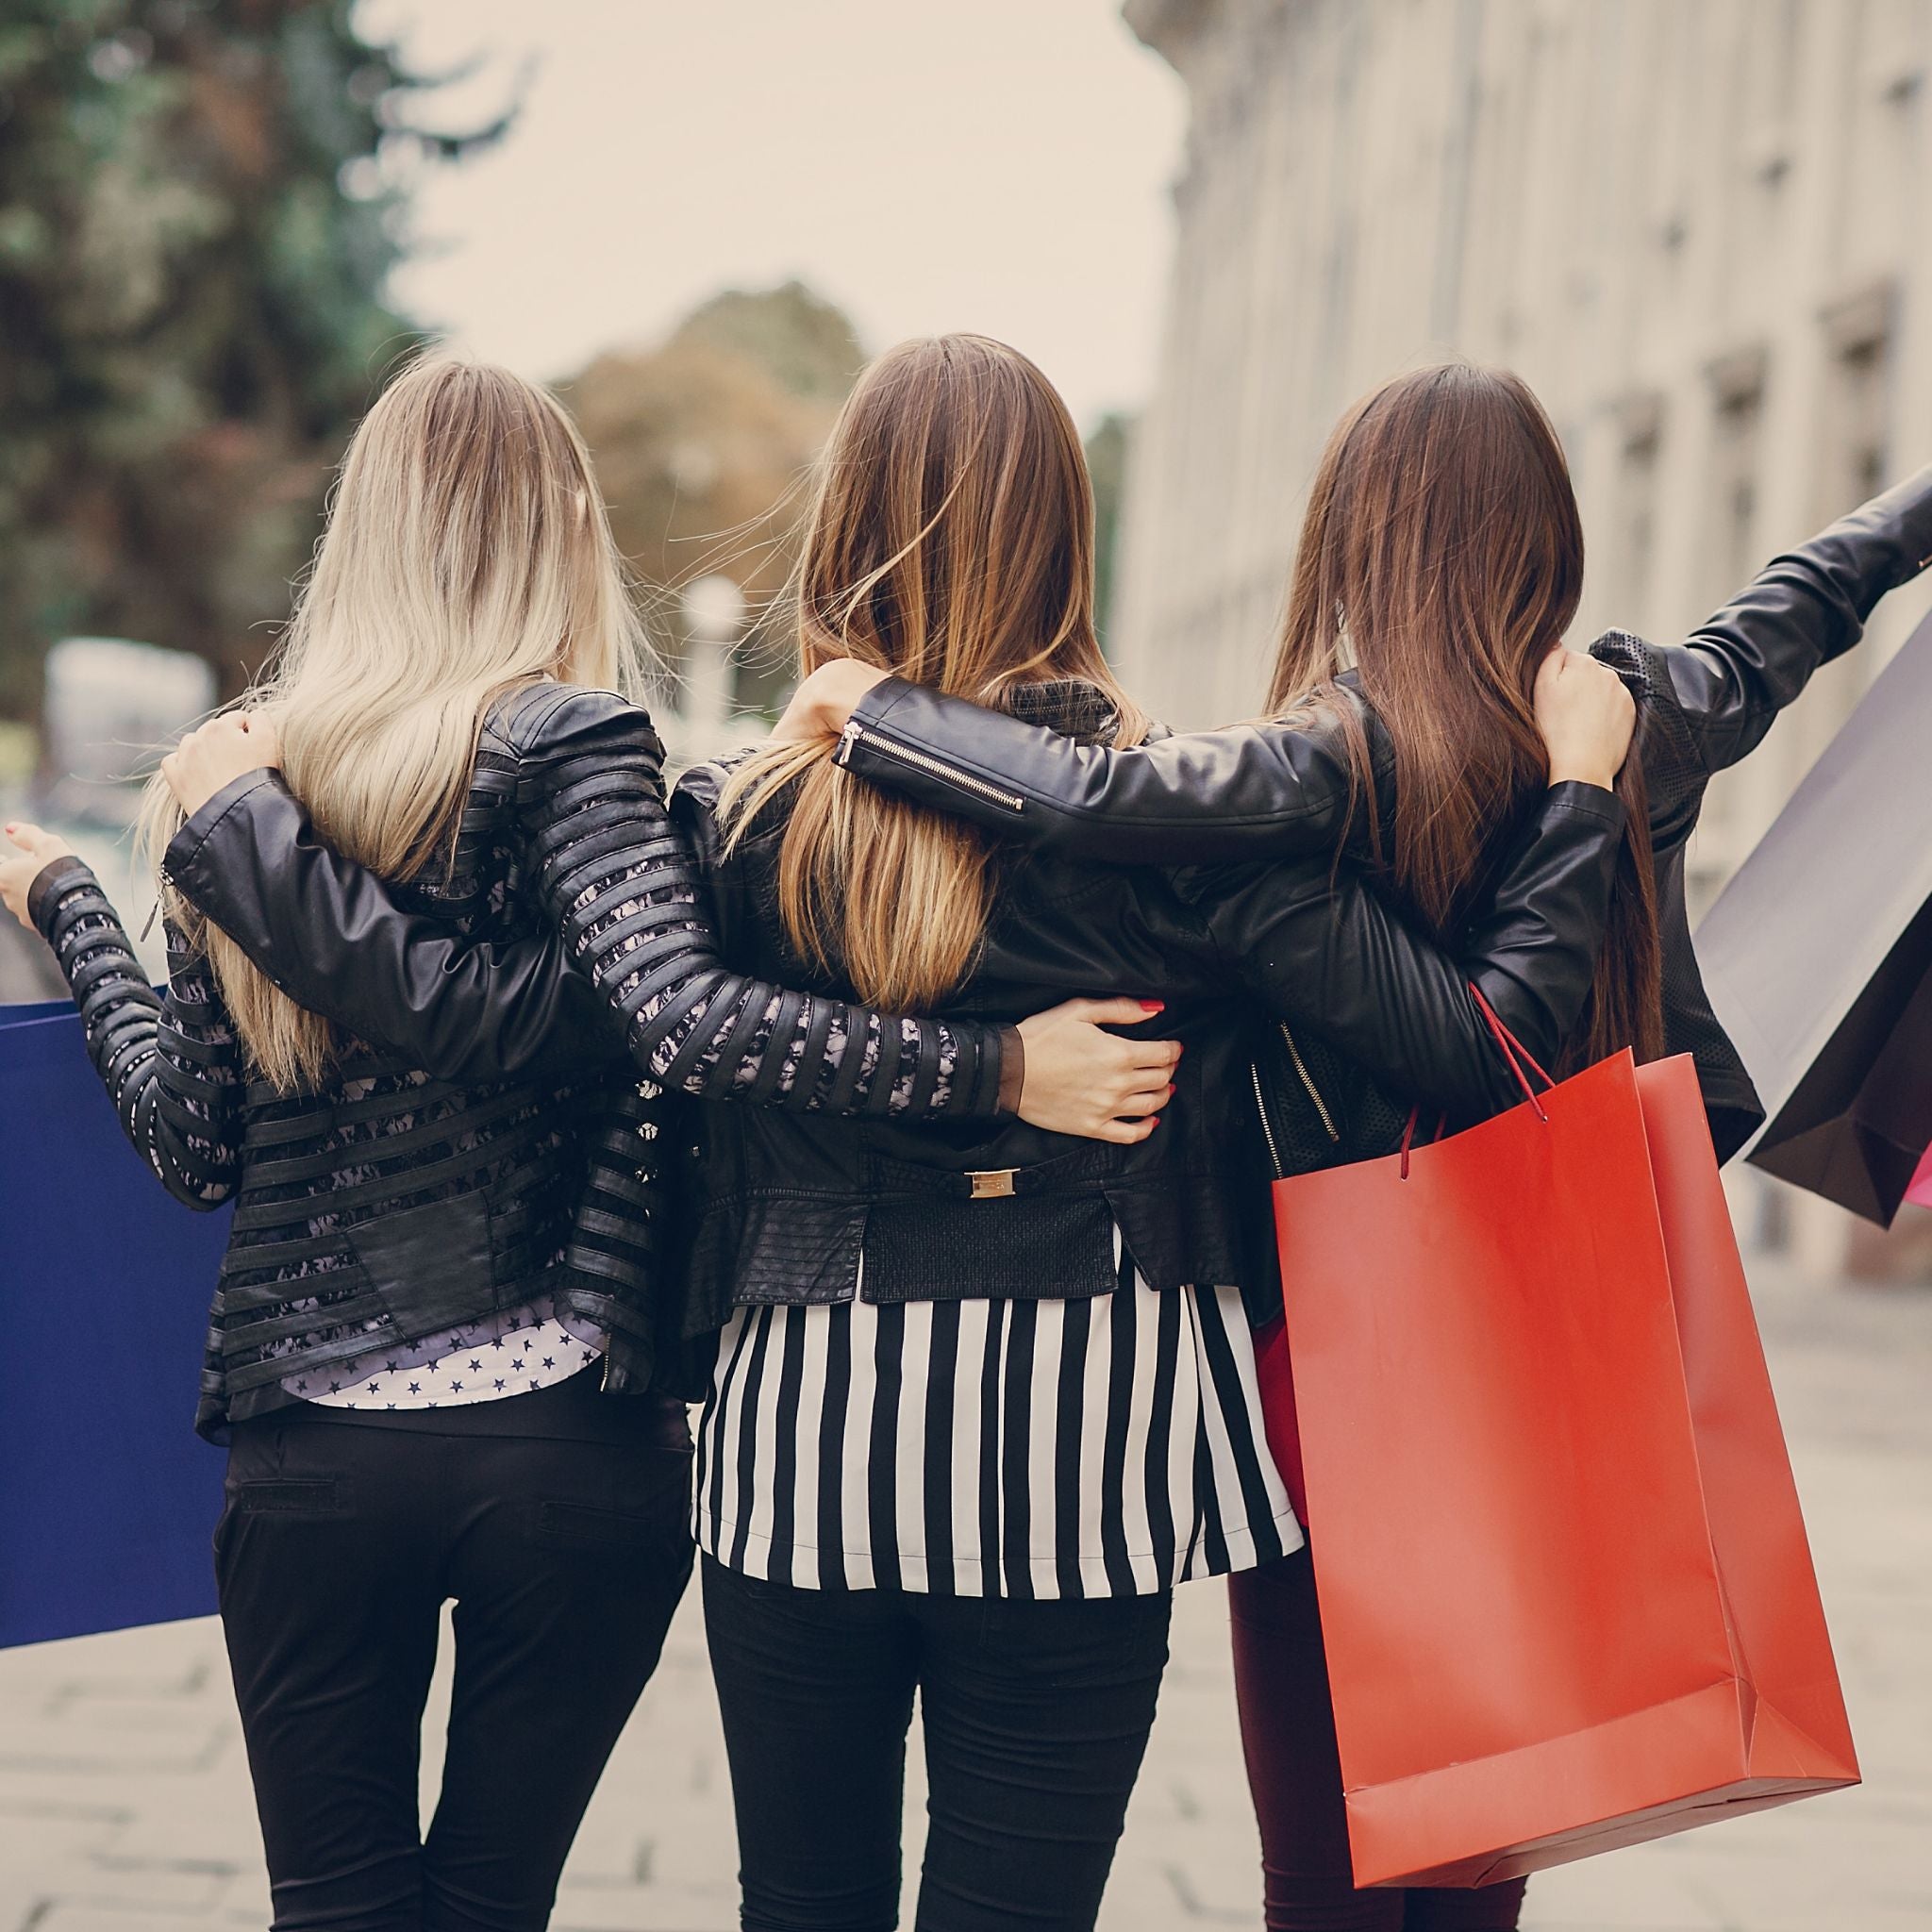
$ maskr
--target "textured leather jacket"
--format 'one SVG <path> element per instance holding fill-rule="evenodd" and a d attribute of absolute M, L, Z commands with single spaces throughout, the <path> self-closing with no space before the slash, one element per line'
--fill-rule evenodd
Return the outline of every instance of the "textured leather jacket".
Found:
<path fill-rule="evenodd" d="M 1317 858 L 1297 865 L 1228 867 L 1173 876 L 1019 855 L 1002 863 L 998 908 L 980 965 L 950 1007 L 991 1028 L 1071 994 L 1127 991 L 1167 1001 L 1150 1030 L 1184 1042 L 1175 1099 L 1156 1133 L 1132 1148 L 1052 1136 L 1022 1124 L 947 1123 L 930 1108 L 838 1122 L 772 1108 L 706 1106 L 686 1331 L 714 1328 L 734 1302 L 838 1300 L 862 1290 L 868 1299 L 1084 1294 L 1116 1285 L 1116 1226 L 1129 1257 L 1153 1286 L 1272 1282 L 1249 1066 L 1260 1041 L 1258 1005 L 1441 1109 L 1480 1115 L 1517 1097 L 1467 985 L 1471 975 L 1534 1052 L 1560 1040 L 1578 1011 L 1594 966 L 1624 820 L 1615 798 L 1588 787 L 1561 786 L 1541 800 L 1459 963 L 1405 924 L 1363 878 Z M 432 1065 L 444 1042 L 500 1041 L 503 993 L 526 992 L 547 968 L 540 947 L 477 948 L 408 909 L 383 883 L 320 846 L 279 808 L 249 825 L 228 818 L 230 865 L 196 883 L 194 900 L 254 949 L 271 933 L 291 994 L 328 1000 L 355 1024 L 381 1025 Z M 809 1010 L 839 1009 L 847 992 L 792 952 L 774 913 L 773 871 L 780 817 L 725 855 L 715 814 L 720 770 L 702 767 L 681 782 L 674 810 L 701 860 L 724 953 L 736 970 L 794 984 Z M 1093 736 L 1108 722 L 1088 687 L 1058 686 L 1019 700 L 1058 724 Z M 345 985 L 330 986 L 348 923 L 358 956 Z"/>
<path fill-rule="evenodd" d="M 170 844 L 167 875 L 182 896 L 235 934 L 285 991 L 335 1022 L 352 1042 L 321 1091 L 281 1094 L 253 1076 L 202 954 L 171 925 L 169 986 L 157 997 L 92 874 L 78 859 L 58 860 L 36 880 L 32 908 L 79 1001 L 89 1045 L 130 1139 L 175 1196 L 199 1208 L 237 1204 L 215 1299 L 199 1424 L 205 1433 L 282 1403 L 284 1377 L 544 1296 L 610 1334 L 605 1387 L 617 1391 L 651 1383 L 672 1200 L 664 1158 L 677 1145 L 670 1091 L 752 1093 L 779 1108 L 996 1114 L 1003 1046 L 997 1026 L 899 1020 L 759 983 L 719 965 L 688 853 L 663 812 L 659 748 L 642 714 L 608 694 L 538 684 L 501 701 L 487 720 L 450 859 L 413 883 L 385 887 L 364 873 L 341 888 L 287 788 L 269 774 L 246 776 L 211 800 Z M 407 915 L 432 927 L 444 948 L 412 956 L 375 1003 L 355 997 L 380 959 L 384 915 Z M 295 935 L 250 920 L 270 871 L 288 899 L 317 911 Z M 451 948 L 492 965 L 488 1007 L 464 1007 Z M 381 889 L 379 908 L 353 888 Z"/>
<path fill-rule="evenodd" d="M 969 817 L 1040 853 L 1090 860 L 1179 862 L 1277 857 L 1286 862 L 1352 845 L 1362 826 L 1343 748 L 1332 732 L 1264 724 L 1175 736 L 1142 749 L 1109 752 L 893 678 L 885 680 L 855 710 L 838 754 L 847 768 L 936 808 Z M 1756 1092 L 1705 991 L 1692 948 L 1685 898 L 1685 850 L 1711 775 L 1750 753 L 1818 668 L 1852 647 L 1879 599 L 1932 562 L 1932 468 L 1852 512 L 1807 543 L 1780 557 L 1681 646 L 1657 648 L 1624 632 L 1606 633 L 1591 649 L 1623 675 L 1641 698 L 1641 751 L 1649 794 L 1662 943 L 1666 1050 L 1694 1055 L 1720 1158 L 1739 1150 L 1764 1117 Z M 1379 734 L 1372 740 L 1385 821 L 1393 805 L 1393 750 Z"/>

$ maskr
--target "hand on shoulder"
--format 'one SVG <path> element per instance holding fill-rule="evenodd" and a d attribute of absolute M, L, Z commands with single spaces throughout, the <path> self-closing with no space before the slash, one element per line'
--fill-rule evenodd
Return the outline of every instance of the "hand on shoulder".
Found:
<path fill-rule="evenodd" d="M 1549 783 L 1578 782 L 1611 790 L 1627 755 L 1637 721 L 1636 704 L 1617 672 L 1589 656 L 1559 645 L 1550 652 L 1537 673 L 1533 692 L 1534 711 L 1549 755 Z"/>
<path fill-rule="evenodd" d="M 161 762 L 160 770 L 185 814 L 191 817 L 232 781 L 252 772 L 280 766 L 279 732 L 273 719 L 264 712 L 228 711 L 209 720 L 186 735 Z"/>
<path fill-rule="evenodd" d="M 819 666 L 799 683 L 787 708 L 771 734 L 774 742 L 790 742 L 837 737 L 845 727 L 855 708 L 874 688 L 890 675 L 887 670 L 850 658 L 837 658 Z"/>

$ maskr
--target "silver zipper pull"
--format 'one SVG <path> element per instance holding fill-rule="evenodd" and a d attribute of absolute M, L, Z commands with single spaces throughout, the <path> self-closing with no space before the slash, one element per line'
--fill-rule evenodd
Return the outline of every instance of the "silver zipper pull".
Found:
<path fill-rule="evenodd" d="M 148 938 L 160 913 L 164 894 L 172 886 L 172 881 L 166 868 L 162 866 L 158 873 L 156 894 L 147 919 L 139 936 L 140 940 L 143 941 Z"/>
<path fill-rule="evenodd" d="M 859 741 L 862 729 L 858 718 L 849 718 L 840 734 L 838 746 L 834 756 L 834 762 L 841 767 L 848 766 Z"/>

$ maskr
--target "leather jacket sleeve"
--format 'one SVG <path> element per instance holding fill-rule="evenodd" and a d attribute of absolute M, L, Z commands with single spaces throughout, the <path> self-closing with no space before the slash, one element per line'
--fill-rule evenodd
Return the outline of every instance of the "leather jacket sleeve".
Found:
<path fill-rule="evenodd" d="M 558 1051 L 581 1057 L 594 1025 L 567 988 L 581 980 L 614 1024 L 604 1051 L 624 1041 L 640 1072 L 673 1091 L 834 1113 L 956 1118 L 992 1116 L 1017 1098 L 1018 1036 L 995 1024 L 892 1016 L 736 974 L 719 958 L 706 908 L 704 880 L 664 807 L 661 746 L 644 712 L 606 692 L 537 686 L 512 717 L 527 876 L 553 937 L 501 944 L 473 942 L 433 915 L 409 910 L 389 883 L 323 844 L 278 774 L 251 774 L 208 803 L 170 845 L 167 871 L 179 892 L 227 931 L 290 996 L 441 1077 L 475 1080 L 527 1076 Z"/>
<path fill-rule="evenodd" d="M 578 1139 L 585 1164 L 583 1187 L 575 1205 L 560 1270 L 555 1271 L 560 1307 L 602 1326 L 608 1338 L 603 1389 L 608 1393 L 644 1391 L 656 1386 L 660 1364 L 676 1374 L 662 1354 L 677 1327 L 663 1307 L 667 1267 L 674 1260 L 679 1198 L 671 1169 L 683 1100 L 613 1055 L 579 1097 Z"/>
<path fill-rule="evenodd" d="M 1641 691 L 1642 747 L 1653 840 L 1659 849 L 1683 842 L 1695 824 L 1709 777 L 1744 758 L 1761 742 L 1780 711 L 1799 696 L 1815 672 L 1857 644 L 1877 602 L 1932 563 L 1932 468 L 1928 468 L 1847 515 L 1806 543 L 1774 559 L 1757 578 L 1679 646 L 1658 648 L 1622 631 L 1607 632 L 1591 650 Z"/>
<path fill-rule="evenodd" d="M 1348 765 L 1331 726 L 1261 724 L 1188 734 L 1121 751 L 1076 743 L 1041 727 L 889 677 L 858 706 L 840 745 L 840 760 L 858 774 L 1035 846 L 1074 858 L 1174 864 L 1333 850 L 1352 820 Z M 1690 778 L 1707 776 L 1746 756 L 1818 668 L 1852 647 L 1879 599 L 1932 563 L 1932 468 L 1925 469 L 1779 558 L 1681 646 L 1657 650 L 1613 632 L 1591 649 L 1641 684 L 1669 714 L 1643 735 L 1643 760 L 1653 791 L 1653 832 L 1659 835 L 1696 806 Z M 1628 662 L 1633 646 L 1656 661 L 1648 675 Z M 1388 775 L 1378 745 L 1378 783 Z"/>
<path fill-rule="evenodd" d="M 1798 696 L 1814 672 L 1855 646 L 1878 601 L 1932 564 L 1932 467 L 1928 467 L 1842 518 L 1805 544 L 1774 559 L 1756 579 L 1677 648 L 1664 652 L 1679 708 L 1690 724 L 1707 773 L 1714 773 L 1739 761 L 1760 742 L 1779 712 Z"/>
<path fill-rule="evenodd" d="M 203 955 L 172 921 L 165 924 L 170 981 L 160 995 L 149 984 L 121 922 L 91 869 L 76 858 L 53 860 L 33 882 L 28 907 L 35 924 L 52 947 L 79 1008 L 88 1050 L 130 1142 L 176 1199 L 198 1210 L 212 1210 L 235 1194 L 241 1176 L 241 1113 L 244 1089 L 241 1049 Z"/>
<path fill-rule="evenodd" d="M 1521 1091 L 1469 988 L 1472 980 L 1535 1059 L 1553 1067 L 1582 1011 L 1600 951 L 1624 825 L 1624 808 L 1612 792 L 1570 782 L 1549 789 L 1538 805 L 1485 909 L 1472 922 L 1455 957 L 1398 912 L 1362 872 L 1324 859 L 1191 870 L 1176 879 L 1183 895 L 1193 900 L 1228 971 L 1281 1018 L 1307 1024 L 1384 1087 L 1460 1118 L 1483 1117 L 1520 1099 Z"/>
<path fill-rule="evenodd" d="M 1349 824 L 1355 802 L 1346 750 L 1334 724 L 1249 724 L 1208 732 L 1179 733 L 1121 751 L 1094 744 L 890 676 L 862 699 L 841 739 L 837 758 L 846 769 L 937 809 L 958 814 L 1037 850 L 1070 859 L 1170 865 L 1334 851 Z"/>

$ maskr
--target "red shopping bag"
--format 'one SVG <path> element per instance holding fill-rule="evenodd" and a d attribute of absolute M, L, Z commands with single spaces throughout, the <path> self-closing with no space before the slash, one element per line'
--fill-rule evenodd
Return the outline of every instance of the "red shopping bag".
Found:
<path fill-rule="evenodd" d="M 1278 1452 L 1303 1464 L 1357 1884 L 1484 1884 L 1858 1781 L 1857 1763 L 1785 1446 L 1690 1058 L 1639 1067 L 1624 1053 L 1441 1143 L 1275 1184 L 1288 1344 L 1263 1342 L 1263 1399 Z"/>

